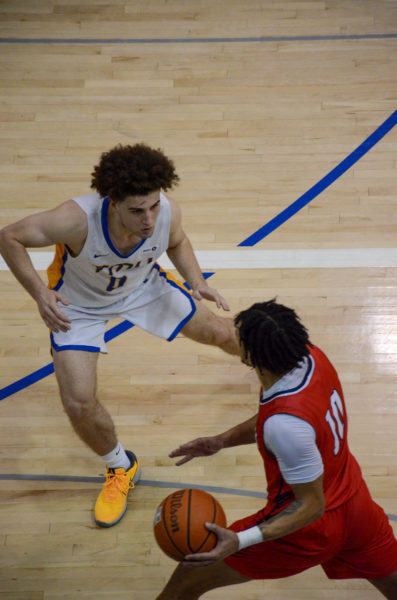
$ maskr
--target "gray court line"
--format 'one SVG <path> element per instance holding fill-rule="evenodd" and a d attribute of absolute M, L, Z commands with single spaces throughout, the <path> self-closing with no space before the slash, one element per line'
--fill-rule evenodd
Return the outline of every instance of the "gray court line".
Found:
<path fill-rule="evenodd" d="M 180 482 L 170 482 L 150 480 L 145 480 L 141 479 L 138 485 L 172 489 L 183 489 L 187 488 L 196 489 L 201 489 L 210 493 L 218 493 L 263 499 L 267 499 L 267 494 L 263 492 L 207 485 L 202 485 Z M 43 481 L 60 481 L 71 482 L 94 483 L 103 483 L 106 479 L 103 477 L 64 476 L 60 475 L 44 475 L 34 474 L 30 475 L 12 474 L 0 474 L 0 480 L 20 480 Z M 397 521 L 397 515 L 391 514 L 387 514 L 390 521 Z"/>
<path fill-rule="evenodd" d="M 267 494 L 263 492 L 258 492 L 254 491 L 220 487 L 218 486 L 205 486 L 181 482 L 171 482 L 148 480 L 140 479 L 138 485 L 165 488 L 185 489 L 183 488 L 201 489 L 210 492 L 261 498 L 267 498 Z M 53 481 L 66 482 L 95 483 L 103 483 L 106 478 L 101 476 L 95 477 L 74 476 L 56 475 L 26 474 L 0 474 L 0 480 L 15 480 L 42 481 L 49 482 Z"/>
<path fill-rule="evenodd" d="M 58 39 L 52 38 L 0 38 L 0 44 L 89 44 L 168 44 L 177 43 L 181 44 L 202 43 L 251 43 L 255 42 L 264 43 L 280 42 L 323 41 L 386 39 L 397 39 L 397 33 L 376 33 L 374 34 L 327 35 L 295 36 L 274 36 L 252 37 L 226 37 L 204 38 L 117 38 L 95 38 L 91 39 L 87 38 L 62 38 Z"/>

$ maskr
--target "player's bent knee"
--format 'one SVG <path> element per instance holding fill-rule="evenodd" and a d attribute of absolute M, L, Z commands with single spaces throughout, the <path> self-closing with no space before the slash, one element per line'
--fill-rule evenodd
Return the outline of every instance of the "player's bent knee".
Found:
<path fill-rule="evenodd" d="M 62 402 L 66 412 L 72 421 L 81 421 L 89 419 L 94 411 L 96 402 L 95 398 L 91 397 L 68 394 L 62 394 Z"/>

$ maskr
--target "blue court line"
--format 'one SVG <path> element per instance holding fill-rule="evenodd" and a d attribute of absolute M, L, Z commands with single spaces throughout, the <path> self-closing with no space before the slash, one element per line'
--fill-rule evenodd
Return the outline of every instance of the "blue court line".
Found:
<path fill-rule="evenodd" d="M 7 44 L 157 44 L 170 44 L 177 43 L 181 44 L 202 43 L 251 43 L 255 42 L 264 43 L 281 42 L 320 41 L 359 40 L 382 39 L 397 39 L 397 33 L 391 33 L 387 34 L 379 33 L 373 34 L 320 35 L 298 36 L 271 36 L 249 37 L 225 37 L 203 38 L 99 38 L 62 38 L 58 39 L 52 38 L 0 38 L 0 43 Z"/>
<path fill-rule="evenodd" d="M 354 151 L 326 176 L 296 201 L 266 225 L 251 236 L 239 244 L 239 246 L 252 246 L 282 224 L 342 175 L 388 133 L 397 124 L 397 110 Z M 210 492 L 224 493 L 262 498 L 268 497 L 265 493 L 212 486 L 201 486 L 190 484 L 141 480 L 139 485 L 145 485 L 168 488 L 178 488 L 191 487 L 197 489 L 204 489 Z M 16 382 L 0 390 L 0 400 L 5 398 L 29 386 L 54 372 L 53 362 Z M 103 482 L 104 478 L 92 478 L 65 476 L 15 475 L 0 474 L 0 480 L 10 479 L 29 480 L 96 482 Z M 109 341 L 135 326 L 131 322 L 125 321 L 105 332 L 105 341 Z M 397 521 L 397 515 L 387 514 L 390 520 Z M 206 279 L 210 277 L 215 273 L 203 273 Z M 268 226 L 271 231 L 266 231 Z"/>
<path fill-rule="evenodd" d="M 397 123 L 397 110 L 396 110 L 361 144 L 336 167 L 304 194 L 261 228 L 253 234 L 237 245 L 239 246 L 253 246 L 279 227 L 320 194 L 357 162 L 393 128 Z M 0 389 L 0 401 L 53 373 L 54 369 L 52 364 L 49 364 L 44 367 L 17 381 L 10 385 Z M 105 341 L 110 341 L 133 326 L 126 321 L 107 331 L 105 337 Z M 207 274 L 204 277 L 210 277 L 213 273 Z"/>
<path fill-rule="evenodd" d="M 50 363 L 45 366 L 37 370 L 9 385 L 1 389 L 0 390 L 0 401 L 16 393 L 54 373 L 54 367 L 53 363 Z M 105 342 L 109 342 L 123 333 L 134 327 L 134 324 L 126 320 L 111 328 L 105 332 L 104 338 Z M 206 280 L 213 275 L 213 272 L 207 272 L 202 274 Z M 189 288 L 188 284 L 185 282 L 185 286 Z"/>
<path fill-rule="evenodd" d="M 50 363 L 41 368 L 18 380 L 11 384 L 0 389 L 0 401 L 18 392 L 48 376 L 54 373 L 54 368 L 53 363 Z"/>
<path fill-rule="evenodd" d="M 253 246 L 263 239 L 279 227 L 320 194 L 340 177 L 356 163 L 394 127 L 397 123 L 397 110 L 387 119 L 361 144 L 349 155 L 316 184 L 284 210 L 262 227 L 237 246 Z"/>
<path fill-rule="evenodd" d="M 43 367 L 18 380 L 11 384 L 1 389 L 0 390 L 0 401 L 16 393 L 54 373 L 54 366 L 52 362 Z M 104 335 L 105 342 L 115 338 L 134 326 L 133 324 L 127 321 L 124 321 L 105 332 L 105 337 Z"/>
<path fill-rule="evenodd" d="M 357 148 L 336 167 L 314 186 L 273 219 L 256 232 L 239 244 L 237 246 L 253 246 L 264 238 L 290 218 L 328 187 L 343 174 L 361 158 L 395 126 L 397 122 L 397 110 L 387 119 Z M 53 372 L 53 365 L 49 364 L 25 377 L 1 389 L 0 390 L 0 400 L 4 399 L 42 379 Z M 105 341 L 113 339 L 125 331 L 131 328 L 132 324 L 125 321 L 109 330 L 105 335 Z M 204 274 L 205 278 L 210 277 L 213 273 Z"/>
<path fill-rule="evenodd" d="M 208 485 L 202 485 L 180 482 L 172 482 L 152 480 L 145 480 L 141 479 L 136 485 L 173 489 L 184 489 L 188 488 L 195 489 L 200 489 L 212 493 L 216 493 L 240 496 L 263 499 L 267 499 L 267 493 L 256 491 Z M 86 483 L 98 483 L 102 484 L 105 480 L 105 477 L 66 476 L 64 475 L 50 475 L 32 474 L 28 475 L 22 474 L 0 474 L 0 480 L 23 481 L 69 482 Z M 397 521 L 397 515 L 391 514 L 387 514 L 390 521 Z"/>
<path fill-rule="evenodd" d="M 53 363 L 50 363 L 9 385 L 1 389 L 0 390 L 0 401 L 16 393 L 54 373 L 54 367 Z M 104 336 L 105 342 L 110 341 L 120 335 L 134 326 L 135 325 L 127 321 L 120 322 L 121 323 L 106 331 Z"/>
<path fill-rule="evenodd" d="M 352 166 L 389 132 L 397 124 L 397 110 L 387 119 L 357 148 L 336 167 L 314 186 L 294 202 L 256 232 L 241 242 L 238 246 L 253 246 L 293 216 L 303 207 L 316 197 L 342 175 Z M 42 368 L 0 390 L 0 401 L 53 373 L 53 365 L 49 364 Z M 105 337 L 105 341 L 112 339 L 130 328 L 126 321 L 106 332 Z M 208 277 L 213 274 L 207 274 Z"/>

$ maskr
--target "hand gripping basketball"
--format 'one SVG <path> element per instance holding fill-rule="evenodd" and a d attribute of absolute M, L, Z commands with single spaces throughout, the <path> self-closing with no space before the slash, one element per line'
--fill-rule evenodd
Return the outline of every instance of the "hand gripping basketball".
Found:
<path fill-rule="evenodd" d="M 217 537 L 205 527 L 205 522 L 214 523 L 222 527 L 226 527 L 226 519 L 225 514 L 220 504 L 211 494 L 199 489 L 184 489 L 173 492 L 162 501 L 157 509 L 154 520 L 154 533 L 157 543 L 166 555 L 175 560 L 182 561 L 186 555 L 211 551 L 216 546 Z"/>

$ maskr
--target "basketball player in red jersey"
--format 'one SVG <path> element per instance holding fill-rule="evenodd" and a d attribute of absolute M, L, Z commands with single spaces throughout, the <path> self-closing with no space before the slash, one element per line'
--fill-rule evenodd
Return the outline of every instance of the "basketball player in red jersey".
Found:
<path fill-rule="evenodd" d="M 330 579 L 365 578 L 390 600 L 397 600 L 397 540 L 383 510 L 372 500 L 356 460 L 349 450 L 347 439 L 347 418 L 342 389 L 336 371 L 322 351 L 311 344 L 307 331 L 293 310 L 272 301 L 256 304 L 237 315 L 235 322 L 239 336 L 242 361 L 255 369 L 261 384 L 258 415 L 219 435 L 197 439 L 183 445 L 171 453 L 171 457 L 183 456 L 177 464 L 183 464 L 195 457 L 211 455 L 223 448 L 257 442 L 264 464 L 268 486 L 268 500 L 266 506 L 255 514 L 239 520 L 226 529 L 210 524 L 206 527 L 218 535 L 217 547 L 209 553 L 188 555 L 177 568 L 157 600 L 195 600 L 210 589 L 247 582 L 252 579 L 274 579 L 293 575 L 319 564 Z"/>

